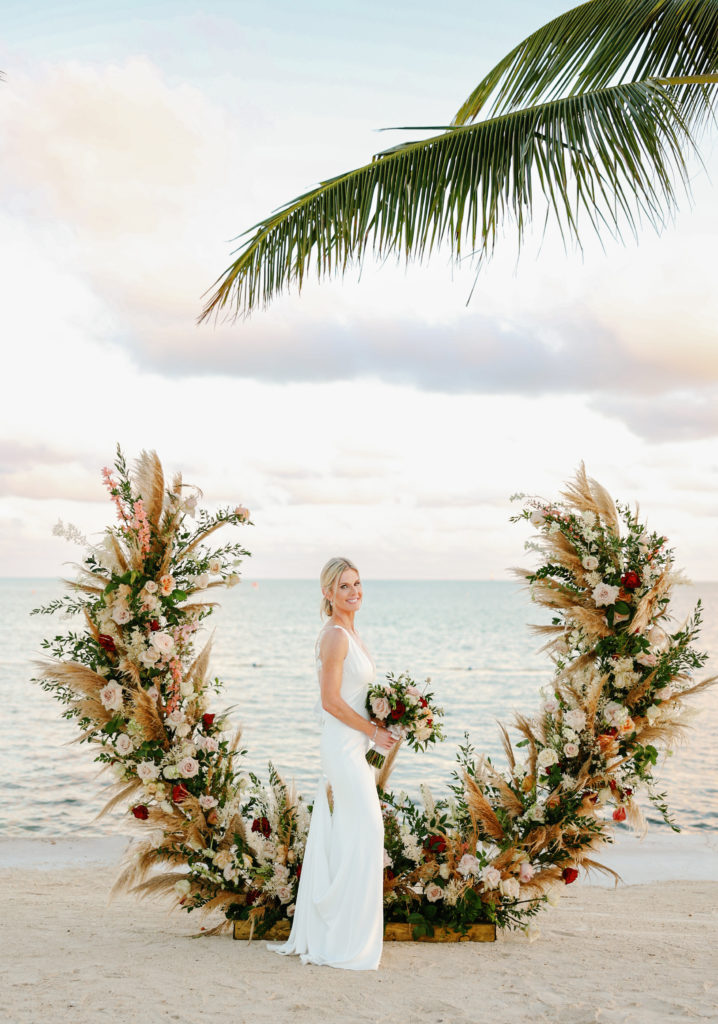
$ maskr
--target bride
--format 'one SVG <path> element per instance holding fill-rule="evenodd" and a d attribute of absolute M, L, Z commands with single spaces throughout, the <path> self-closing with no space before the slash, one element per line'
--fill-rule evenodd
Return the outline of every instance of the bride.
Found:
<path fill-rule="evenodd" d="M 323 568 L 320 579 L 323 597 L 322 612 L 329 618 L 318 635 L 315 652 L 321 696 L 315 707 L 322 723 L 320 747 L 322 773 L 316 791 L 290 935 L 285 944 L 267 944 L 267 948 L 281 954 L 299 954 L 302 962 L 355 970 L 376 970 L 380 962 L 383 939 L 383 865 L 384 829 L 373 769 L 364 758 L 370 743 L 387 752 L 396 741 L 389 731 L 370 719 L 365 706 L 366 692 L 376 673 L 373 661 L 354 628 L 354 618 L 362 603 L 362 587 L 357 569 L 347 558 L 331 558 Z M 328 799 L 327 782 L 331 787 L 331 807 Z"/>

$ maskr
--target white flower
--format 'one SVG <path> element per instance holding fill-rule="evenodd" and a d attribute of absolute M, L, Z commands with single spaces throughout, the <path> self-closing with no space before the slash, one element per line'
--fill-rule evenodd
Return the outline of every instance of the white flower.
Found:
<path fill-rule="evenodd" d="M 544 700 L 544 711 L 548 713 L 553 714 L 559 709 L 559 703 L 555 696 L 551 695 Z"/>
<path fill-rule="evenodd" d="M 292 904 L 287 907 L 286 912 L 287 916 L 291 917 L 294 915 L 295 911 L 295 904 Z"/>
<path fill-rule="evenodd" d="M 180 692 L 181 696 L 186 697 L 191 696 L 194 692 L 193 682 L 189 679 L 183 679 L 180 685 Z"/>
<path fill-rule="evenodd" d="M 501 874 L 499 870 L 491 866 L 486 866 L 481 873 L 481 879 L 486 890 L 492 890 L 497 888 L 501 881 Z"/>
<path fill-rule="evenodd" d="M 545 816 L 544 808 L 537 803 L 535 803 L 525 812 L 525 816 L 528 820 L 535 821 L 543 821 Z"/>
<path fill-rule="evenodd" d="M 209 577 L 208 573 L 204 572 L 194 578 L 194 584 L 197 589 L 204 589 L 208 586 L 209 582 Z"/>
<path fill-rule="evenodd" d="M 439 874 L 444 880 L 448 880 L 451 872 L 448 864 L 442 863 L 439 868 Z"/>
<path fill-rule="evenodd" d="M 378 718 L 385 719 L 389 714 L 391 709 L 389 701 L 386 697 L 373 697 L 370 703 L 375 716 Z"/>
<path fill-rule="evenodd" d="M 540 768 L 546 768 L 558 762 L 558 756 L 556 752 L 553 748 L 545 747 L 538 753 L 537 763 Z"/>
<path fill-rule="evenodd" d="M 645 717 L 649 724 L 653 725 L 659 717 L 661 713 L 661 708 L 656 705 L 652 705 L 647 709 L 645 713 Z"/>
<path fill-rule="evenodd" d="M 119 754 L 123 756 L 129 754 L 133 749 L 133 745 L 129 736 L 124 733 L 120 733 L 115 740 L 115 748 Z"/>
<path fill-rule="evenodd" d="M 456 869 L 458 873 L 466 877 L 469 875 L 478 875 L 480 871 L 480 864 L 477 858 L 471 854 L 465 853 L 461 858 L 457 865 Z"/>
<path fill-rule="evenodd" d="M 586 570 L 593 571 L 597 569 L 599 563 L 597 557 L 590 555 L 586 555 L 582 560 L 582 565 Z"/>
<path fill-rule="evenodd" d="M 143 589 L 147 591 L 147 593 L 151 594 L 155 594 L 158 589 L 157 583 L 153 580 L 148 580 L 144 585 Z"/>
<path fill-rule="evenodd" d="M 592 588 L 598 585 L 601 581 L 601 575 L 597 572 L 587 572 L 585 576 L 586 582 Z"/>
<path fill-rule="evenodd" d="M 107 685 L 100 690 L 100 699 L 104 707 L 108 710 L 118 710 L 122 707 L 123 701 L 123 693 L 121 685 L 112 679 Z"/>
<path fill-rule="evenodd" d="M 178 770 L 177 765 L 171 764 L 164 767 L 162 773 L 165 779 L 172 780 L 176 779 L 178 776 Z"/>
<path fill-rule="evenodd" d="M 181 503 L 180 508 L 194 519 L 198 498 L 196 494 L 186 497 Z"/>
<path fill-rule="evenodd" d="M 239 877 L 239 869 L 228 865 L 223 872 L 224 879 L 228 882 L 234 882 L 238 881 Z"/>
<path fill-rule="evenodd" d="M 199 768 L 199 763 L 194 757 L 185 757 L 178 763 L 177 768 L 180 776 L 184 778 L 191 778 L 197 775 Z"/>
<path fill-rule="evenodd" d="M 240 578 L 239 574 L 233 572 L 228 575 L 225 579 L 225 583 L 227 587 L 231 587 L 235 586 L 240 582 Z"/>
<path fill-rule="evenodd" d="M 628 717 L 628 712 L 625 706 L 615 701 L 609 701 L 604 708 L 604 715 L 609 724 L 613 726 L 619 727 L 625 722 Z"/>
<path fill-rule="evenodd" d="M 620 589 L 618 586 L 613 586 L 602 582 L 593 588 L 592 595 L 594 601 L 597 606 L 605 606 L 612 605 L 617 600 Z"/>
<path fill-rule="evenodd" d="M 431 882 L 424 888 L 424 894 L 429 902 L 435 902 L 444 897 L 443 889 L 435 883 Z"/>
<path fill-rule="evenodd" d="M 529 519 L 532 525 L 537 526 L 537 527 L 543 524 L 545 517 L 545 513 L 539 510 L 535 510 L 531 512 Z"/>
<path fill-rule="evenodd" d="M 159 770 L 156 764 L 151 761 L 143 761 L 137 765 L 136 771 L 139 778 L 144 782 L 152 781 L 158 778 L 159 774 Z"/>
<path fill-rule="evenodd" d="M 218 805 L 218 802 L 216 798 L 208 794 L 203 794 L 199 797 L 199 801 L 200 807 L 204 810 L 209 810 Z"/>
<path fill-rule="evenodd" d="M 589 510 L 584 510 L 581 515 L 582 521 L 589 529 L 595 526 L 597 519 L 596 515 L 593 511 Z"/>
<path fill-rule="evenodd" d="M 140 662 L 147 667 L 151 667 L 156 664 L 160 657 L 159 651 L 153 647 L 149 647 L 142 651 L 139 657 Z"/>
<path fill-rule="evenodd" d="M 499 884 L 499 889 L 502 895 L 511 900 L 518 900 L 520 893 L 520 887 L 518 879 L 513 876 L 502 880 Z"/>
<path fill-rule="evenodd" d="M 209 572 L 215 575 L 217 575 L 221 572 L 222 568 L 222 561 L 218 557 L 214 557 L 209 560 Z"/>
<path fill-rule="evenodd" d="M 568 757 L 574 757 L 578 756 L 579 751 L 579 747 L 576 743 L 572 742 L 567 742 L 564 747 L 564 754 Z"/>
<path fill-rule="evenodd" d="M 191 889 L 191 882 L 187 879 L 182 879 L 176 882 L 174 887 L 175 891 L 180 897 L 184 897 L 188 895 Z"/>
<path fill-rule="evenodd" d="M 112 609 L 112 619 L 119 625 L 123 625 L 129 622 L 131 617 L 129 609 L 125 603 L 119 603 Z"/>
<path fill-rule="evenodd" d="M 175 729 L 185 721 L 184 714 L 178 707 L 166 716 L 166 724 L 170 726 L 170 728 Z"/>
<path fill-rule="evenodd" d="M 580 709 L 571 709 L 564 714 L 564 723 L 570 728 L 579 732 L 584 729 L 586 722 L 586 716 L 584 711 Z"/>
<path fill-rule="evenodd" d="M 655 653 L 649 652 L 644 652 L 637 655 L 635 659 L 639 664 L 645 667 L 655 667 L 658 662 L 658 657 Z"/>
<path fill-rule="evenodd" d="M 186 721 L 181 723 L 177 726 L 175 731 L 177 736 L 181 738 L 187 737 L 191 732 L 191 725 Z"/>
<path fill-rule="evenodd" d="M 533 866 L 528 862 L 523 861 L 520 865 L 519 870 L 519 879 L 521 883 L 528 883 L 533 877 L 535 872 Z"/>
<path fill-rule="evenodd" d="M 292 886 L 288 884 L 283 884 L 278 887 L 276 891 L 277 896 L 282 903 L 288 903 L 292 899 L 293 893 Z"/>
<path fill-rule="evenodd" d="M 233 864 L 233 856 L 227 848 L 216 853 L 214 859 L 214 863 L 217 868 L 221 870 Z"/>
<path fill-rule="evenodd" d="M 166 813 L 170 814 L 174 812 L 174 808 L 171 802 L 167 800 L 163 800 L 160 804 L 160 808 Z"/>
<path fill-rule="evenodd" d="M 171 635 L 163 631 L 159 630 L 151 633 L 150 642 L 155 649 L 163 656 L 168 656 L 174 653 L 175 643 Z"/>

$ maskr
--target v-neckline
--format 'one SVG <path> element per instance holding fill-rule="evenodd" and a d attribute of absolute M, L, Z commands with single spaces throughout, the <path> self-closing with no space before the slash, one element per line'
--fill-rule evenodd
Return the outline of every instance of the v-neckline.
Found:
<path fill-rule="evenodd" d="M 373 670 L 376 671 L 376 666 L 372 657 L 362 643 L 345 627 L 336 623 L 332 623 L 331 627 L 342 629 L 351 640 L 353 640 L 356 645 L 366 658 L 371 665 Z"/>

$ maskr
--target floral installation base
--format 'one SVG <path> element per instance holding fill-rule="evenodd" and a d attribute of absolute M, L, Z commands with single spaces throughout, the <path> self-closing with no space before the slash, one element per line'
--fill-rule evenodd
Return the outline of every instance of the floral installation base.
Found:
<path fill-rule="evenodd" d="M 414 935 L 414 928 L 410 923 L 388 922 L 384 929 L 384 941 L 421 942 L 496 942 L 496 926 L 492 924 L 477 924 L 469 926 L 464 934 L 446 927 L 435 927 L 431 935 Z M 285 940 L 289 937 L 291 926 L 290 921 L 282 921 L 274 925 L 262 938 L 272 940 Z M 250 921 L 234 921 L 233 936 L 235 940 L 250 939 Z"/>

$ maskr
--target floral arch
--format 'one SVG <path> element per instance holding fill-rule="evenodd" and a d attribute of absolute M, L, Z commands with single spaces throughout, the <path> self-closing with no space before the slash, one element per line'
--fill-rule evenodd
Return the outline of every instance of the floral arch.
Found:
<path fill-rule="evenodd" d="M 547 699 L 534 715 L 516 714 L 517 743 L 500 725 L 508 767 L 502 770 L 472 748 L 468 735 L 458 749 L 448 798 L 437 799 L 422 785 L 422 805 L 395 796 L 387 786 L 398 744 L 376 775 L 385 824 L 385 919 L 410 924 L 414 938 L 432 935 L 437 924 L 464 935 L 471 925 L 525 926 L 557 889 L 575 881 L 580 869 L 609 871 L 594 856 L 611 837 L 613 822 L 625 821 L 640 831 L 647 827 L 635 796 L 643 790 L 671 825 L 670 813 L 653 777 L 658 757 L 683 732 L 686 700 L 717 680 L 693 681 L 707 657 L 693 647 L 700 628 L 700 603 L 685 626 L 670 632 L 670 590 L 679 579 L 666 538 L 648 531 L 626 505 L 618 504 L 581 468 L 556 503 L 515 495 L 524 505 L 511 521 L 528 520 L 537 530 L 538 569 L 519 571 L 534 600 L 552 610 L 552 624 L 538 628 L 554 666 Z M 102 544 L 88 549 L 66 595 L 34 613 L 66 612 L 82 618 L 84 628 L 43 642 L 50 659 L 40 663 L 38 682 L 55 697 L 117 781 L 106 811 L 122 806 L 142 833 L 114 887 L 141 895 L 166 894 L 186 911 L 223 912 L 224 920 L 203 934 L 217 933 L 239 919 L 249 922 L 251 934 L 262 935 L 292 915 L 311 809 L 269 764 L 269 785 L 242 764 L 246 754 L 226 715 L 210 711 L 210 696 L 220 683 L 209 676 L 210 644 L 196 650 L 196 632 L 213 607 L 204 592 L 238 583 L 241 562 L 249 554 L 240 543 L 208 544 L 222 527 L 250 525 L 249 510 L 240 506 L 211 513 L 198 507 L 199 492 L 176 476 L 168 483 L 156 453 L 143 451 L 131 471 L 119 447 L 113 469 L 102 470 L 119 521 L 106 529 Z M 76 540 L 73 527 L 56 529 Z"/>

